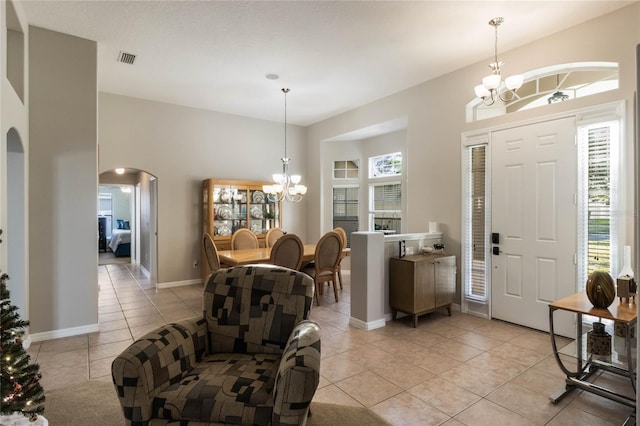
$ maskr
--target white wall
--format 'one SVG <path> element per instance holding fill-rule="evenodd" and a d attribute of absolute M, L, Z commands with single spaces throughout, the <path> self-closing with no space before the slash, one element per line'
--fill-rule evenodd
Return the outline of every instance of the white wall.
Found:
<path fill-rule="evenodd" d="M 200 279 L 201 275 L 199 268 L 193 269 L 193 260 L 201 260 L 201 181 L 207 178 L 243 179 L 269 181 L 273 173 L 282 169 L 280 159 L 284 152 L 284 131 L 282 123 L 272 122 L 104 93 L 99 93 L 99 114 L 100 172 L 118 167 L 135 168 L 147 171 L 157 177 L 158 197 L 158 283 L 167 283 Z M 288 126 L 287 141 L 287 153 L 292 159 L 290 172 L 303 174 L 303 182 L 313 188 L 317 184 L 308 179 L 308 173 L 303 166 L 303 130 L 296 126 Z M 298 204 L 285 203 L 283 207 L 283 229 L 300 235 L 306 243 L 305 226 L 306 200 Z"/>
<path fill-rule="evenodd" d="M 29 214 L 30 242 L 29 255 L 31 330 L 34 340 L 58 337 L 60 333 L 73 334 L 97 330 L 98 309 L 97 256 L 97 88 L 97 46 L 95 42 L 31 26 L 29 30 L 30 140 L 29 171 L 30 175 Z"/>
<path fill-rule="evenodd" d="M 427 220 L 440 222 L 448 253 L 461 257 L 461 133 L 505 124 L 622 99 L 627 102 L 628 120 L 627 130 L 628 168 L 632 166 L 633 93 L 636 88 L 635 75 L 635 45 L 639 42 L 640 4 L 635 4 L 509 52 L 500 53 L 507 74 L 520 73 L 554 64 L 585 61 L 617 61 L 620 66 L 620 86 L 618 90 L 470 124 L 465 123 L 465 105 L 473 99 L 473 88 L 485 73 L 489 59 L 313 125 L 307 128 L 307 158 L 308 174 L 319 181 L 324 173 L 323 164 L 319 163 L 324 140 L 401 117 L 408 116 L 406 156 L 408 212 L 406 232 L 420 232 L 425 230 Z M 318 238 L 327 227 L 330 219 L 326 213 L 321 216 L 307 216 L 307 234 L 310 239 Z M 309 211 L 319 211 L 330 202 L 326 193 L 321 197 L 316 193 L 308 202 Z M 625 244 L 631 244 L 631 227 L 633 212 L 628 209 L 629 239 Z M 633 185 L 630 181 L 626 194 L 628 201 L 633 199 Z"/>

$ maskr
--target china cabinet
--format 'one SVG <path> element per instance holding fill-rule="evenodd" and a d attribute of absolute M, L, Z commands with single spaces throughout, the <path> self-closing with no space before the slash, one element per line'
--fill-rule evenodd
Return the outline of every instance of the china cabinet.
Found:
<path fill-rule="evenodd" d="M 438 254 L 424 255 L 412 255 L 401 258 L 390 258 L 389 285 L 389 295 L 393 318 L 395 321 L 398 310 L 412 315 L 414 328 L 417 326 L 418 316 L 442 308 L 446 308 L 451 316 L 451 306 L 455 298 L 456 274 L 456 257 Z"/>
<path fill-rule="evenodd" d="M 258 238 L 261 246 L 265 246 L 265 237 L 268 230 L 274 227 L 281 227 L 281 203 L 262 191 L 262 186 L 271 182 L 212 179 L 205 179 L 202 183 L 203 231 L 211 235 L 218 250 L 230 249 L 231 236 L 237 229 L 247 228 L 254 232 Z M 202 262 L 203 278 L 209 273 L 203 252 Z"/>

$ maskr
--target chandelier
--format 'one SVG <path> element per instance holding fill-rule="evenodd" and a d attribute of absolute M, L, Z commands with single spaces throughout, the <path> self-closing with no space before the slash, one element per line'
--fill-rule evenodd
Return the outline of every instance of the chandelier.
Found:
<path fill-rule="evenodd" d="M 489 25 L 495 28 L 494 62 L 488 65 L 492 69 L 492 73 L 482 79 L 482 84 L 475 87 L 475 93 L 477 97 L 481 98 L 484 104 L 488 106 L 493 105 L 498 98 L 505 103 L 514 99 L 517 90 L 522 86 L 525 78 L 521 75 L 514 75 L 506 78 L 503 83 L 501 73 L 501 68 L 504 63 L 498 60 L 498 28 L 505 20 L 501 17 L 497 17 L 489 21 Z"/>
<path fill-rule="evenodd" d="M 286 114 L 287 106 L 286 95 L 290 90 L 286 88 L 281 89 L 284 94 L 284 155 L 281 159 L 282 163 L 282 173 L 273 174 L 272 177 L 274 184 L 268 185 L 263 185 L 263 191 L 278 201 L 288 201 L 299 202 L 307 191 L 307 187 L 300 184 L 301 180 L 301 175 L 290 175 L 288 170 L 290 160 L 287 156 L 287 121 Z"/>

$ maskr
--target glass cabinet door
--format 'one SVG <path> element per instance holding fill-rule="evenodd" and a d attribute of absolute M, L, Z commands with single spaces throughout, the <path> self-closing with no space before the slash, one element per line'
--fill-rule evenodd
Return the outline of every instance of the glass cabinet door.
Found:
<path fill-rule="evenodd" d="M 265 234 L 270 228 L 280 227 L 280 212 L 279 210 L 280 204 L 273 195 L 268 195 L 265 206 L 265 217 L 266 221 L 265 226 Z"/>
<path fill-rule="evenodd" d="M 280 215 L 279 208 L 279 203 L 272 196 L 263 193 L 262 189 L 254 189 L 250 189 L 251 197 L 250 216 L 249 214 L 250 228 L 255 234 L 266 234 L 269 229 L 279 226 Z"/>
<path fill-rule="evenodd" d="M 247 190 L 231 185 L 221 185 L 215 184 L 213 191 L 214 219 L 214 234 L 217 236 L 230 236 L 238 229 L 247 227 Z"/>

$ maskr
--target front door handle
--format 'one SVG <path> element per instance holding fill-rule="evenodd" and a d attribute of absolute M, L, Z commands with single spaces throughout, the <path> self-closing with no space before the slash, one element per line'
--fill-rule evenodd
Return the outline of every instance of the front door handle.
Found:
<path fill-rule="evenodd" d="M 498 255 L 502 252 L 499 247 L 500 246 L 495 246 L 492 248 L 493 254 L 494 255 Z"/>

